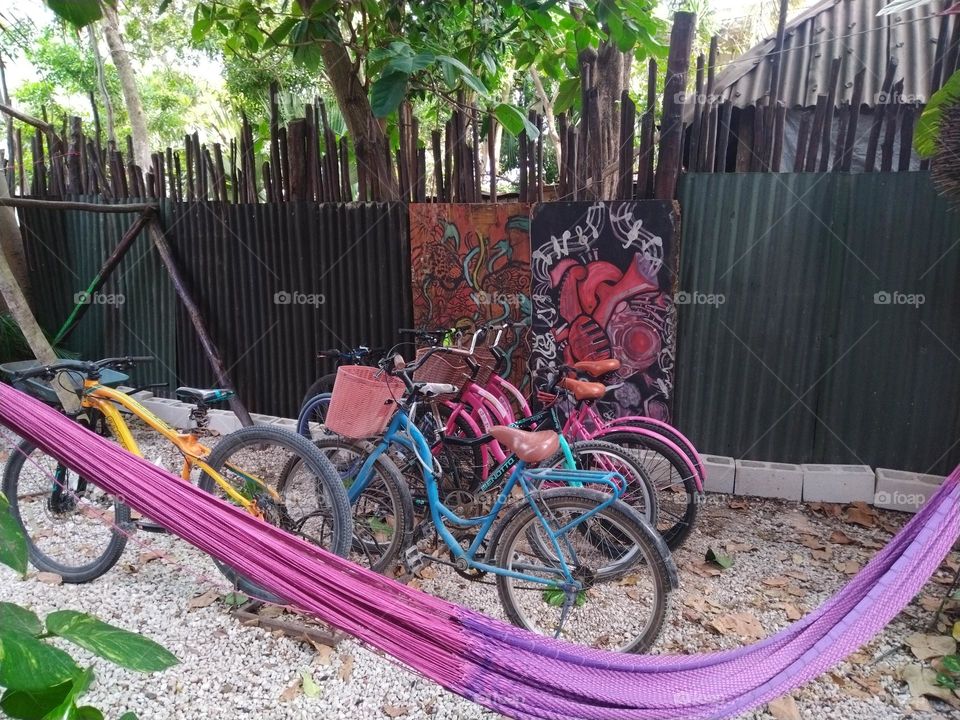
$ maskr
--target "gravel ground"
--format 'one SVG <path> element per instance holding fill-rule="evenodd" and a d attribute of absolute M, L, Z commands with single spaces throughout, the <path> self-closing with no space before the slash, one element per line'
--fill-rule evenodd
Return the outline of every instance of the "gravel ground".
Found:
<path fill-rule="evenodd" d="M 97 678 L 85 701 L 102 708 L 110 718 L 134 709 L 143 720 L 210 718 L 485 718 L 497 715 L 445 691 L 349 640 L 330 651 L 262 629 L 242 626 L 219 599 L 200 608 L 190 601 L 208 592 L 225 593 L 230 590 L 209 559 L 186 544 L 168 536 L 139 533 L 113 571 L 87 585 L 50 585 L 32 571 L 24 581 L 0 569 L 0 599 L 24 604 L 41 615 L 61 608 L 82 610 L 155 639 L 177 655 L 182 664 L 160 674 L 144 675 L 123 670 L 72 648 L 76 657 L 95 666 Z M 670 620 L 653 652 L 688 653 L 730 648 L 779 630 L 838 590 L 908 517 L 903 514 L 731 497 L 708 496 L 697 532 L 675 556 L 682 577 Z M 768 707 L 742 716 L 753 720 L 796 717 L 839 720 L 960 717 L 943 702 L 912 699 L 898 672 L 912 660 L 902 641 L 912 632 L 924 631 L 960 560 L 954 552 L 931 582 L 880 636 L 830 673 L 794 692 L 799 715 Z M 446 568 L 438 567 L 417 583 L 424 589 L 486 612 L 497 605 L 492 587 L 467 582 Z M 176 468 L 176 453 L 146 439 L 143 454 Z M 721 572 L 702 563 L 708 548 L 732 556 L 734 565 Z M 300 673 L 308 673 L 317 685 L 313 698 L 304 693 Z M 7 433 L 0 444 L 1 462 L 11 444 Z"/>

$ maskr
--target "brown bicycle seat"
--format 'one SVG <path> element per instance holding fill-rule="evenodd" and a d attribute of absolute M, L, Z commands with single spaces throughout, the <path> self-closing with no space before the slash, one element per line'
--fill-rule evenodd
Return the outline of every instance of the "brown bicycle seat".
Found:
<path fill-rule="evenodd" d="M 596 400 L 601 398 L 606 394 L 607 390 L 606 386 L 601 383 L 589 382 L 581 381 L 570 378 L 566 378 L 560 381 L 559 386 L 571 392 L 577 401 L 592 400 Z"/>
<path fill-rule="evenodd" d="M 504 426 L 496 426 L 490 429 L 489 434 L 521 460 L 528 463 L 536 463 L 545 460 L 557 452 L 559 448 L 559 435 L 553 431 L 526 431 Z"/>
<path fill-rule="evenodd" d="M 595 361 L 583 361 L 575 363 L 572 367 L 577 371 L 582 372 L 594 378 L 600 377 L 616 371 L 620 369 L 621 364 L 618 359 L 612 358 L 610 359 Z"/>

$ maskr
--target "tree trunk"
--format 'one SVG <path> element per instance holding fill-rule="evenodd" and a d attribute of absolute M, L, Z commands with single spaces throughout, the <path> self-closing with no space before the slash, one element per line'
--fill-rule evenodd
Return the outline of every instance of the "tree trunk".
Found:
<path fill-rule="evenodd" d="M 0 286 L 0 292 L 11 316 L 19 327 L 36 358 L 43 364 L 50 364 L 57 361 L 57 356 L 36 320 L 30 308 L 22 287 L 15 274 L 8 258 L 22 252 L 22 238 L 13 208 L 9 207 L 0 207 Z M 64 408 L 69 412 L 77 411 L 79 404 L 78 398 L 55 382 L 51 385 L 56 392 Z M 4 173 L 0 173 L 0 197 L 9 197 L 9 191 Z"/>
<path fill-rule="evenodd" d="M 530 76 L 534 84 L 537 95 L 543 110 L 543 114 L 545 125 L 545 131 L 548 139 L 553 146 L 556 158 L 557 168 L 562 167 L 562 146 L 560 138 L 556 128 L 554 115 L 553 100 L 547 96 L 546 92 L 539 74 L 535 68 L 531 67 L 529 71 Z"/>
<path fill-rule="evenodd" d="M 95 25 L 91 24 L 88 28 L 89 40 L 96 67 L 98 88 L 106 111 L 107 131 L 107 140 L 116 143 L 115 124 L 115 115 L 112 101 L 107 87 L 104 68 L 103 58 L 99 50 L 98 40 L 96 34 Z"/>
<path fill-rule="evenodd" d="M 604 153 L 601 166 L 605 168 L 617 166 L 619 152 L 620 120 L 619 101 L 625 85 L 624 78 L 629 74 L 629 58 L 609 42 L 602 42 L 598 50 L 595 75 L 598 98 L 598 108 L 600 116 L 600 129 Z M 600 186 L 601 190 L 600 198 L 613 198 L 616 189 L 617 178 L 615 173 L 605 173 Z M 622 151 L 632 152 L 632 148 L 626 149 Z"/>
<path fill-rule="evenodd" d="M 326 74 L 354 144 L 357 163 L 364 166 L 375 193 L 374 198 L 383 201 L 398 200 L 400 196 L 398 183 L 393 171 L 389 141 L 380 122 L 373 114 L 365 87 L 345 45 L 341 42 L 321 41 L 319 44 Z M 297 0 L 304 15 L 308 15 L 315 0 Z"/>
<path fill-rule="evenodd" d="M 102 0 L 103 18 L 102 23 L 106 40 L 119 78 L 124 100 L 130 121 L 135 163 L 145 171 L 150 167 L 149 137 L 141 97 L 137 87 L 134 69 L 119 30 L 119 21 L 115 7 L 111 4 L 111 0 Z"/>

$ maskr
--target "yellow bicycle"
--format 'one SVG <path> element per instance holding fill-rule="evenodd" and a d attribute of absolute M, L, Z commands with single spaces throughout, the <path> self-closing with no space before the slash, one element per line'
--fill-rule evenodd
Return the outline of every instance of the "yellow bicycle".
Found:
<path fill-rule="evenodd" d="M 65 360 L 44 367 L 33 361 L 0 366 L 14 386 L 60 408 L 52 381 L 78 394 L 81 406 L 74 419 L 102 436 L 114 438 L 122 447 L 141 457 L 151 457 L 156 452 L 182 455 L 181 477 L 267 521 L 344 557 L 351 548 L 352 518 L 347 494 L 331 462 L 309 441 L 290 430 L 273 426 L 251 426 L 223 436 L 212 449 L 201 442 L 195 430 L 182 432 L 170 426 L 127 393 L 115 389 L 129 380 L 124 372 L 151 357 L 126 357 L 89 361 Z M 37 569 L 59 574 L 65 582 L 79 583 L 91 581 L 109 570 L 119 560 L 130 533 L 137 529 L 157 529 L 145 521 L 131 521 L 130 509 L 121 498 L 112 497 L 28 441 L 20 441 L 7 459 L 2 488 L 10 502 L 10 510 L 26 534 L 30 560 Z M 208 406 L 227 400 L 233 394 L 223 389 L 178 388 L 178 397 L 195 405 L 191 417 L 199 428 L 205 426 Z M 282 498 L 276 489 L 276 479 L 293 458 L 301 459 L 302 472 L 292 485 L 287 480 Z M 230 568 L 217 563 L 223 573 L 246 592 L 261 595 L 262 591 Z M 153 433 L 137 442 L 126 417 L 138 417 Z"/>

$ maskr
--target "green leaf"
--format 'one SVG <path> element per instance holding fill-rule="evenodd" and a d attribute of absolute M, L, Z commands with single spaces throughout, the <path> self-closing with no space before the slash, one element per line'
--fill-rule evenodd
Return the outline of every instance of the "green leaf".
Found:
<path fill-rule="evenodd" d="M 269 49 L 277 46 L 281 43 L 287 40 L 293 27 L 297 24 L 298 20 L 292 17 L 287 17 L 272 31 L 268 35 L 264 43 L 264 49 Z"/>
<path fill-rule="evenodd" d="M 77 708 L 71 720 L 104 720 L 104 715 L 100 710 L 92 706 L 83 706 L 78 708 Z"/>
<path fill-rule="evenodd" d="M 371 86 L 370 95 L 371 108 L 375 117 L 384 117 L 395 111 L 406 95 L 409 77 L 407 74 L 395 71 L 380 76 Z"/>
<path fill-rule="evenodd" d="M 61 704 L 73 686 L 73 680 L 68 682 L 34 691 L 8 690 L 0 697 L 0 709 L 5 715 L 18 720 L 40 720 L 52 710 Z"/>
<path fill-rule="evenodd" d="M 431 65 L 435 60 L 435 56 L 431 53 L 421 53 L 416 55 L 410 54 L 402 54 L 394 55 L 386 64 L 384 68 L 384 73 L 397 72 L 410 75 Z"/>
<path fill-rule="evenodd" d="M 99 0 L 46 0 L 46 4 L 58 17 L 79 29 L 96 21 L 102 17 L 102 11 Z"/>
<path fill-rule="evenodd" d="M 118 628 L 103 622 L 87 614 L 69 610 L 54 612 L 46 617 L 47 630 L 123 667 L 142 672 L 151 672 L 165 669 L 179 663 L 177 657 L 154 641 L 139 634 Z"/>
<path fill-rule="evenodd" d="M 27 550 L 26 539 L 19 524 L 10 512 L 5 498 L 3 502 L 4 507 L 0 511 L 0 563 L 9 567 L 22 575 L 26 573 L 27 567 Z"/>
<path fill-rule="evenodd" d="M 953 690 L 958 688 L 957 682 L 953 678 L 946 674 L 941 672 L 942 673 L 937 673 L 936 680 L 936 684 L 943 687 Z"/>
<path fill-rule="evenodd" d="M 0 630 L 0 686 L 13 690 L 37 691 L 63 683 L 80 673 L 80 669 L 69 655 L 61 650 L 46 644 L 28 634 L 3 626 Z"/>
<path fill-rule="evenodd" d="M 494 115 L 507 131 L 514 135 L 518 135 L 525 131 L 527 135 L 530 139 L 536 139 L 539 133 L 535 125 L 530 122 L 522 110 L 510 104 L 502 103 L 494 108 Z"/>
<path fill-rule="evenodd" d="M 212 26 L 214 21 L 212 18 L 207 17 L 205 18 L 199 18 L 195 21 L 191 30 L 191 38 L 194 44 L 198 44 L 202 42 L 207 33 Z"/>
<path fill-rule="evenodd" d="M 705 555 L 705 560 L 723 569 L 728 569 L 734 564 L 734 560 L 731 556 L 719 553 L 710 548 L 709 547 Z"/>
<path fill-rule="evenodd" d="M 120 716 L 119 720 L 138 720 L 138 716 L 133 711 L 129 711 Z"/>
<path fill-rule="evenodd" d="M 321 690 L 308 670 L 301 668 L 300 673 L 302 680 L 302 687 L 304 695 L 309 698 L 314 698 L 319 697 Z"/>
<path fill-rule="evenodd" d="M 248 596 L 237 592 L 229 592 L 223 599 L 224 603 L 233 607 L 239 607 L 249 600 Z"/>
<path fill-rule="evenodd" d="M 560 607 L 564 604 L 565 598 L 565 591 L 559 588 L 551 588 L 543 591 L 543 599 L 550 607 Z"/>
<path fill-rule="evenodd" d="M 467 66 L 457 59 L 453 57 L 445 55 L 438 55 L 436 59 L 446 67 L 458 72 L 462 81 L 479 95 L 485 98 L 488 94 L 487 89 L 481 81 L 472 72 Z M 450 83 L 445 71 L 445 78 L 450 86 L 454 85 Z"/>
<path fill-rule="evenodd" d="M 58 706 L 49 712 L 44 716 L 43 720 L 77 720 L 79 710 L 76 705 L 77 699 L 86 692 L 93 679 L 93 668 L 87 668 L 81 672 L 79 670 L 68 693 Z"/>
<path fill-rule="evenodd" d="M 557 96 L 554 103 L 554 112 L 561 113 L 565 112 L 571 108 L 579 101 L 581 93 L 580 77 L 571 77 L 561 82 L 559 86 Z"/>
<path fill-rule="evenodd" d="M 169 6 L 173 0 L 163 0 L 158 7 L 156 15 L 161 15 Z"/>
<path fill-rule="evenodd" d="M 32 636 L 37 636 L 43 633 L 43 625 L 39 619 L 32 611 L 10 602 L 0 602 L 0 627 L 16 630 Z"/>
<path fill-rule="evenodd" d="M 944 108 L 960 101 L 960 71 L 954 72 L 940 90 L 933 94 L 917 123 L 914 139 L 914 146 L 919 154 L 924 157 L 931 157 L 937 152 L 937 145 Z"/>
<path fill-rule="evenodd" d="M 943 657 L 941 661 L 943 668 L 951 673 L 960 673 L 960 656 L 956 655 L 950 655 Z"/>

